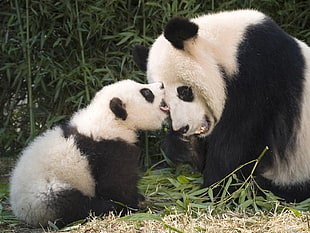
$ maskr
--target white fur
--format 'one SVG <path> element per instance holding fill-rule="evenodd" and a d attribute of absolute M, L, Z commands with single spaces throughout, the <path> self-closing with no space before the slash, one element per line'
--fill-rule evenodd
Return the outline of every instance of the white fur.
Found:
<path fill-rule="evenodd" d="M 190 127 L 186 135 L 194 134 L 197 129 L 201 126 L 201 124 L 204 120 L 204 113 L 209 113 L 206 115 L 210 116 L 211 114 L 205 103 L 202 98 L 198 94 L 194 92 L 194 96 L 195 102 L 186 102 L 182 101 L 178 98 L 174 98 L 178 95 L 177 92 L 176 87 L 185 85 L 177 82 L 174 84 L 177 86 L 172 86 L 168 85 L 165 89 L 166 92 L 165 97 L 165 101 L 169 104 L 169 108 L 173 108 L 175 111 L 170 111 L 170 115 L 172 120 L 172 125 L 173 129 L 177 130 L 184 126 L 184 122 L 190 126 Z M 213 125 L 215 124 L 210 124 Z"/>
<path fill-rule="evenodd" d="M 56 126 L 35 139 L 23 152 L 12 174 L 10 182 L 10 200 L 13 212 L 18 218 L 36 226 L 40 222 L 45 224 L 48 220 L 55 219 L 55 211 L 54 203 L 50 203 L 51 197 L 55 192 L 74 188 L 81 191 L 85 195 L 91 197 L 95 196 L 95 181 L 91 175 L 88 161 L 86 156 L 82 156 L 74 141 L 73 135 L 68 138 L 64 138 L 62 129 Z M 151 130 L 160 128 L 163 121 L 168 115 L 160 110 L 160 104 L 164 96 L 164 91 L 161 87 L 161 83 L 147 84 L 143 85 L 129 80 L 125 80 L 105 87 L 100 91 L 96 95 L 89 106 L 81 110 L 74 115 L 70 121 L 71 125 L 76 126 L 79 133 L 87 136 L 92 137 L 96 140 L 105 139 L 122 139 L 130 143 L 136 142 L 137 136 L 137 130 Z M 117 97 L 121 99 L 125 105 L 128 116 L 126 120 L 116 118 L 109 106 L 110 101 L 113 97 Z M 141 88 L 150 88 L 155 96 L 154 103 L 147 102 L 140 92 Z"/>
<path fill-rule="evenodd" d="M 173 122 L 173 129 L 177 130 L 189 123 L 189 131 L 184 135 L 190 135 L 197 131 L 207 115 L 211 123 L 209 132 L 210 134 L 217 121 L 219 121 L 224 107 L 226 95 L 224 82 L 219 65 L 223 67 L 228 74 L 232 74 L 238 70 L 236 55 L 238 46 L 241 41 L 247 25 L 258 23 L 263 20 L 264 14 L 254 10 L 240 10 L 238 11 L 207 15 L 191 20 L 199 25 L 198 36 L 187 40 L 184 44 L 184 51 L 174 48 L 169 41 L 165 39 L 163 35 L 159 36 L 154 43 L 151 48 L 148 59 L 147 74 L 149 82 L 164 82 L 167 95 L 165 99 L 170 109 Z M 191 108 L 189 111 L 189 104 L 181 100 L 175 95 L 176 88 L 181 85 L 187 85 L 192 87 L 194 94 L 197 98 L 191 104 Z M 184 112 L 192 112 L 185 117 Z"/>
<path fill-rule="evenodd" d="M 255 10 L 238 10 L 229 12 L 227 11 L 203 16 L 198 18 L 192 19 L 193 22 L 199 25 L 199 35 L 193 44 L 195 48 L 206 48 L 201 54 L 210 54 L 210 50 L 216 60 L 216 62 L 224 67 L 227 74 L 231 75 L 239 70 L 236 58 L 238 45 L 241 43 L 246 27 L 253 24 L 258 24 L 265 18 L 264 14 Z M 198 57 L 197 57 L 198 62 L 204 60 Z M 208 67 L 203 64 L 201 65 L 204 67 Z M 196 40 L 200 40 L 200 42 L 196 42 Z M 191 47 L 188 51 L 192 51 Z"/>

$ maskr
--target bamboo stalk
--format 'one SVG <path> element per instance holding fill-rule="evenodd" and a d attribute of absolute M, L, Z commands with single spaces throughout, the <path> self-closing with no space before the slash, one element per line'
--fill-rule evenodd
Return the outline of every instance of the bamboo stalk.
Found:
<path fill-rule="evenodd" d="M 20 7 L 18 1 L 19 0 L 15 0 L 16 10 L 16 14 L 19 26 L 19 29 L 22 43 L 21 44 L 24 56 L 24 58 L 27 64 L 27 75 L 26 79 L 27 83 L 27 97 L 28 103 L 27 101 L 29 112 L 30 133 L 29 138 L 30 140 L 34 138 L 35 134 L 35 119 L 33 107 L 32 81 L 31 63 L 30 52 L 30 46 L 29 39 L 30 41 L 29 20 L 29 0 L 26 0 L 26 40 L 24 37 L 24 33 L 23 24 L 20 11 Z"/>
<path fill-rule="evenodd" d="M 30 52 L 31 54 L 30 45 L 30 41 L 29 43 L 30 38 L 29 23 L 29 0 L 26 0 L 26 51 L 27 71 L 27 79 L 28 99 L 29 114 L 30 122 L 30 139 L 34 138 L 35 134 L 35 118 L 33 106 L 33 101 L 32 84 L 32 80 L 31 63 Z"/>
<path fill-rule="evenodd" d="M 81 50 L 81 60 L 82 64 L 81 64 L 83 72 L 83 74 L 84 80 L 83 78 L 84 83 L 86 98 L 86 102 L 89 103 L 90 101 L 90 94 L 87 81 L 87 75 L 85 69 L 85 57 L 84 48 L 84 44 L 82 36 L 82 33 L 80 29 L 81 24 L 80 26 L 79 9 L 78 2 L 79 1 L 75 0 L 76 9 L 77 23 L 77 28 L 79 40 L 79 42 Z"/>

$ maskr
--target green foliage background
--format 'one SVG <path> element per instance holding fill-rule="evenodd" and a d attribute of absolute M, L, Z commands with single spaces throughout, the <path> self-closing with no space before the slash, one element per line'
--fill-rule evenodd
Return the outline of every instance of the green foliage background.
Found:
<path fill-rule="evenodd" d="M 21 0 L 1 0 L 0 5 L 0 102 L 1 109 L 0 120 L 0 156 L 9 156 L 16 155 L 33 137 L 62 120 L 67 119 L 75 111 L 88 103 L 96 91 L 104 85 L 127 78 L 142 82 L 146 82 L 144 73 L 138 70 L 131 58 L 131 50 L 134 44 L 150 45 L 161 32 L 167 20 L 174 16 L 181 16 L 192 17 L 216 11 L 246 8 L 254 8 L 262 11 L 270 16 L 286 31 L 292 35 L 310 44 L 310 6 L 308 0 L 293 1 L 257 0 L 205 0 L 174 0 L 170 1 L 162 0 L 155 1 L 137 0 Z M 148 166 L 158 158 L 160 132 L 156 134 L 148 132 L 141 137 L 144 148 L 144 165 Z"/>

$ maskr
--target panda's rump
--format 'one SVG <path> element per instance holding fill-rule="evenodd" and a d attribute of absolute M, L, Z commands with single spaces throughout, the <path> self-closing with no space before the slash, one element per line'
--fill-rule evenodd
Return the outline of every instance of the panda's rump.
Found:
<path fill-rule="evenodd" d="M 14 213 L 18 218 L 23 220 L 30 224 L 35 225 L 41 224 L 45 226 L 48 220 L 52 221 L 59 217 L 60 209 L 68 209 L 69 200 L 69 196 L 73 197 L 78 196 L 81 202 L 85 199 L 94 196 L 95 190 L 95 183 L 90 173 L 87 159 L 78 150 L 73 139 L 65 139 L 62 134 L 62 130 L 57 126 L 51 130 L 46 131 L 44 134 L 36 138 L 23 152 L 12 174 L 10 182 L 10 202 Z M 71 205 L 76 198 L 71 200 Z"/>
<path fill-rule="evenodd" d="M 49 221 L 54 221 L 57 217 L 57 208 L 60 208 L 54 204 L 58 202 L 60 203 L 64 201 L 60 201 L 62 192 L 70 189 L 69 185 L 57 181 L 37 180 L 36 182 L 32 182 L 27 185 L 17 184 L 13 183 L 11 188 L 10 199 L 12 209 L 14 213 L 19 219 L 23 220 L 32 225 L 39 226 L 37 225 L 41 224 L 45 225 Z"/>
<path fill-rule="evenodd" d="M 35 186 L 40 187 L 37 183 L 42 185 L 51 183 L 62 184 L 68 184 L 72 188 L 78 189 L 85 195 L 90 196 L 94 196 L 95 190 L 95 183 L 90 170 L 88 161 L 86 156 L 82 155 L 80 151 L 77 147 L 73 137 L 66 138 L 63 136 L 63 132 L 60 127 L 56 127 L 51 130 L 46 131 L 43 135 L 38 137 L 35 141 L 26 148 L 18 162 L 12 176 L 12 183 L 18 183 L 23 186 L 30 182 Z M 35 187 L 32 187 L 31 190 L 35 190 Z"/>
<path fill-rule="evenodd" d="M 87 217 L 91 209 L 91 203 L 92 199 L 89 197 L 84 195 L 81 191 L 72 188 L 67 184 L 56 181 L 42 181 L 41 185 L 37 183 L 30 188 L 28 193 L 23 193 L 23 195 L 16 195 L 12 194 L 11 199 L 13 211 L 19 219 L 23 220 L 29 224 L 36 226 L 42 225 L 46 226 L 48 221 L 55 223 L 59 228 L 73 221 Z"/>

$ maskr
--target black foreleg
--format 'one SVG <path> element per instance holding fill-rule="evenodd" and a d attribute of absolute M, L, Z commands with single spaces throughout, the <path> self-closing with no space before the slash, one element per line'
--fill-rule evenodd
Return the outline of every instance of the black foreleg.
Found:
<path fill-rule="evenodd" d="M 204 138 L 200 138 L 196 136 L 185 137 L 178 133 L 174 131 L 170 131 L 165 137 L 163 145 L 163 150 L 165 154 L 170 160 L 176 164 L 189 164 L 196 169 L 201 172 L 203 171 L 205 158 L 206 148 L 205 144 L 206 142 Z"/>

